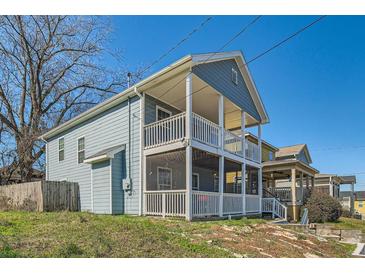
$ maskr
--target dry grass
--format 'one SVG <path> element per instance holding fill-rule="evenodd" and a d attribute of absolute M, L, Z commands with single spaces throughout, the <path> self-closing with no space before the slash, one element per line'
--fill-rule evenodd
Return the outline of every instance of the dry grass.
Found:
<path fill-rule="evenodd" d="M 246 219 L 226 221 L 210 221 L 189 223 L 181 220 L 164 219 L 143 217 L 94 215 L 86 213 L 43 213 L 5 212 L 0 214 L 0 257 L 346 257 L 350 256 L 350 250 L 348 246 L 331 241 L 322 241 L 311 235 L 298 232 L 267 223 L 260 219 Z"/>

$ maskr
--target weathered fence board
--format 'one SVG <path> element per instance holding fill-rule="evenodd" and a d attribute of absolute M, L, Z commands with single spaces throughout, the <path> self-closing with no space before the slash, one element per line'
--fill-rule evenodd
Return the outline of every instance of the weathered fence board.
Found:
<path fill-rule="evenodd" d="M 70 211 L 79 211 L 80 208 L 79 203 L 79 188 L 78 183 L 71 182 L 43 181 L 38 181 L 36 182 L 32 182 L 10 185 L 0 186 L 0 210 L 14 210 L 37 211 L 61 211 L 65 210 Z"/>

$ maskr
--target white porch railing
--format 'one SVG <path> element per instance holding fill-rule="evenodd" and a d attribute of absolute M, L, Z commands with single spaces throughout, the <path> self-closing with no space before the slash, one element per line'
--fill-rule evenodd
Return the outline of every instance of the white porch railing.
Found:
<path fill-rule="evenodd" d="M 179 217 L 185 216 L 185 210 L 186 196 L 185 191 L 145 191 L 144 196 L 145 214 L 150 215 L 156 215 L 165 217 L 166 216 L 181 216 Z"/>
<path fill-rule="evenodd" d="M 248 159 L 255 162 L 259 162 L 259 147 L 258 145 L 251 142 L 247 140 L 246 139 L 245 146 L 246 146 L 245 151 L 245 155 L 246 159 Z"/>
<path fill-rule="evenodd" d="M 186 216 L 186 190 L 169 190 L 167 191 L 145 191 L 144 196 L 144 214 L 165 217 L 169 216 L 184 217 Z M 200 217 L 219 216 L 220 193 L 216 192 L 192 191 L 192 218 Z M 243 214 L 243 200 L 244 196 L 241 194 L 227 193 L 223 193 L 223 215 L 236 214 Z M 246 195 L 246 213 L 251 214 L 260 213 L 260 199 L 258 195 Z M 263 204 L 263 208 L 270 211 L 274 208 L 277 215 L 280 216 L 284 214 L 281 208 L 281 203 L 271 205 L 266 200 Z"/>
<path fill-rule="evenodd" d="M 217 147 L 220 145 L 219 142 L 219 134 L 220 130 L 218 125 L 203 117 L 197 114 L 193 113 L 192 116 L 193 123 L 192 132 L 192 138 L 203 143 Z"/>
<path fill-rule="evenodd" d="M 278 217 L 282 219 L 287 219 L 287 207 L 274 198 L 262 198 L 262 212 L 265 212 L 272 213 L 273 217 L 277 216 Z"/>
<path fill-rule="evenodd" d="M 192 196 L 192 211 L 193 217 L 197 217 L 210 216 L 219 215 L 219 193 L 215 192 L 214 192 L 193 191 Z"/>
<path fill-rule="evenodd" d="M 226 130 L 224 130 L 224 149 L 227 151 L 240 156 L 243 156 L 242 145 L 242 138 L 231 132 Z"/>
<path fill-rule="evenodd" d="M 271 193 L 281 201 L 284 202 L 293 202 L 292 199 L 292 191 L 291 187 L 271 187 L 267 190 Z M 307 192 L 304 188 L 298 187 L 296 187 L 296 193 L 297 201 L 295 202 L 303 202 L 304 198 L 305 198 L 304 195 L 308 193 Z"/>
<path fill-rule="evenodd" d="M 149 124 L 144 127 L 145 137 L 145 148 L 152 148 L 157 146 L 164 145 L 180 140 L 182 140 L 185 136 L 185 113 L 183 112 L 165 119 Z"/>
<path fill-rule="evenodd" d="M 241 194 L 224 193 L 223 196 L 223 214 L 238 214 L 243 213 L 243 195 Z"/>
<path fill-rule="evenodd" d="M 247 195 L 246 193 L 246 203 L 245 201 L 246 207 L 246 213 L 260 213 L 260 196 L 258 195 Z"/>
<path fill-rule="evenodd" d="M 185 111 L 176 115 L 167 118 L 144 126 L 144 140 L 146 149 L 160 146 L 183 140 L 186 136 L 186 128 Z M 218 125 L 207 119 L 193 112 L 192 117 L 192 138 L 195 140 L 214 147 L 220 147 L 221 145 L 219 136 L 221 131 Z M 224 150 L 242 157 L 244 156 L 249 160 L 257 162 L 259 161 L 259 146 L 247 140 L 245 141 L 246 146 L 244 154 L 242 147 L 243 141 L 241 137 L 229 131 L 224 130 L 223 143 Z"/>

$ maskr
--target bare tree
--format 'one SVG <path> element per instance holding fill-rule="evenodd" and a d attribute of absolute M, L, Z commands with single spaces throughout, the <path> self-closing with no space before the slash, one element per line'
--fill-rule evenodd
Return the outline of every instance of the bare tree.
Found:
<path fill-rule="evenodd" d="M 104 18 L 79 16 L 0 16 L 0 23 L 0 160 L 3 166 L 20 169 L 23 180 L 29 180 L 32 174 L 32 166 L 38 162 L 45 150 L 45 145 L 37 139 L 45 131 L 71 118 L 82 111 L 116 92 L 126 85 L 123 71 L 112 71 L 103 65 L 103 59 L 107 50 L 107 41 L 110 30 L 110 25 Z"/>

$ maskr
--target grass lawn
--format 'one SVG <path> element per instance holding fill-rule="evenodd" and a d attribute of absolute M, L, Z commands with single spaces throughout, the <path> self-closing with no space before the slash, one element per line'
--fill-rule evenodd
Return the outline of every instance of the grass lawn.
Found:
<path fill-rule="evenodd" d="M 183 220 L 166 219 L 147 217 L 95 215 L 87 213 L 70 213 L 66 212 L 54 213 L 0 212 L 0 257 L 349 257 L 353 248 L 336 242 L 319 239 L 312 235 L 298 232 L 267 223 L 261 219 L 249 219 L 218 221 L 187 222 Z"/>
<path fill-rule="evenodd" d="M 361 230 L 364 234 L 365 232 L 365 220 L 360 220 L 356 219 L 348 218 L 341 217 L 338 222 L 326 223 L 333 226 L 338 229 L 348 229 Z"/>

